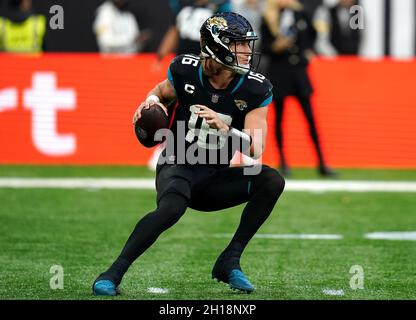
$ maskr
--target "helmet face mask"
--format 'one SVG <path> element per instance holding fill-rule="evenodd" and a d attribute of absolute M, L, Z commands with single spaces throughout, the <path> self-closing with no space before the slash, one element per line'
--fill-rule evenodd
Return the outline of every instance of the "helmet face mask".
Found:
<path fill-rule="evenodd" d="M 213 16 L 206 20 L 202 26 L 200 31 L 201 35 L 201 53 L 203 57 L 208 57 L 240 74 L 244 74 L 255 68 L 253 66 L 254 56 L 259 56 L 259 54 L 254 52 L 254 46 L 255 42 L 258 38 L 247 19 L 242 16 L 232 12 L 224 12 Z M 237 43 L 244 43 L 247 42 L 251 50 L 247 51 L 237 51 Z M 248 64 L 243 64 L 239 61 L 242 56 L 248 56 Z"/>
<path fill-rule="evenodd" d="M 232 61 L 234 68 L 241 69 L 241 72 L 237 71 L 239 73 L 246 73 L 257 68 L 259 63 L 259 58 L 256 62 L 254 58 L 261 56 L 256 52 L 254 51 L 255 41 L 257 40 L 244 40 L 242 41 L 236 41 L 231 43 L 229 47 L 234 56 L 234 61 Z M 241 46 L 248 48 L 249 49 L 241 49 Z"/>

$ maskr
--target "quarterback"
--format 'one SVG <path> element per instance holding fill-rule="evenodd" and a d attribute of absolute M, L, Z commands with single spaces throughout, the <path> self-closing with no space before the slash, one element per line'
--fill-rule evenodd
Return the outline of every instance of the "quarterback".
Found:
<path fill-rule="evenodd" d="M 141 116 L 141 110 L 163 105 L 164 111 L 173 117 L 170 129 L 174 138 L 169 140 L 157 166 L 156 176 L 157 208 L 143 217 L 136 225 L 120 254 L 110 267 L 95 280 L 92 288 L 95 295 L 117 295 L 123 277 L 132 263 L 150 247 L 164 231 L 173 226 L 184 214 L 188 207 L 200 211 L 216 211 L 246 203 L 238 227 L 228 245 L 219 255 L 212 268 L 212 277 L 227 284 L 233 288 L 250 294 L 255 288 L 243 272 L 240 263 L 241 256 L 248 243 L 269 216 L 284 189 L 285 181 L 277 171 L 265 165 L 257 165 L 257 174 L 246 174 L 245 167 L 230 167 L 229 163 L 236 150 L 228 141 L 239 140 L 240 151 L 254 158 L 260 157 L 265 146 L 267 126 L 266 119 L 268 105 L 272 100 L 272 84 L 262 75 L 255 72 L 253 67 L 254 43 L 258 38 L 250 24 L 244 17 L 232 12 L 218 13 L 207 19 L 200 29 L 201 55 L 197 56 L 187 54 L 176 57 L 169 66 L 167 79 L 158 84 L 148 93 L 147 98 L 138 108 L 133 117 L 133 125 Z M 261 132 L 261 136 L 254 134 L 256 130 Z M 175 100 L 175 110 L 170 109 L 173 105 Z"/>

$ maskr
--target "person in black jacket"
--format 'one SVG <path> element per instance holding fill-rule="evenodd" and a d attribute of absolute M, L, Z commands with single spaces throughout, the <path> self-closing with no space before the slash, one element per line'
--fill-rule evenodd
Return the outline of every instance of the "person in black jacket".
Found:
<path fill-rule="evenodd" d="M 270 63 L 268 70 L 268 75 L 274 87 L 274 100 L 276 108 L 276 135 L 280 157 L 280 167 L 282 174 L 287 176 L 291 174 L 284 152 L 282 128 L 282 122 L 285 98 L 289 96 L 295 96 L 299 102 L 309 125 L 310 133 L 318 158 L 318 170 L 321 176 L 334 176 L 335 172 L 326 166 L 319 140 L 311 103 L 311 96 L 313 89 L 307 71 L 307 65 L 314 54 L 312 50 L 316 36 L 316 32 L 310 19 L 299 2 L 295 0 L 268 0 L 267 2 L 261 30 L 263 47 L 263 53 L 269 55 Z"/>
<path fill-rule="evenodd" d="M 318 32 L 318 35 L 316 43 L 316 49 L 318 54 L 325 56 L 350 55 L 358 55 L 362 37 L 362 30 L 359 28 L 355 28 L 349 24 L 354 14 L 353 6 L 357 5 L 357 0 L 340 0 L 337 4 L 333 6 L 321 5 L 316 11 L 314 15 L 314 25 Z"/>

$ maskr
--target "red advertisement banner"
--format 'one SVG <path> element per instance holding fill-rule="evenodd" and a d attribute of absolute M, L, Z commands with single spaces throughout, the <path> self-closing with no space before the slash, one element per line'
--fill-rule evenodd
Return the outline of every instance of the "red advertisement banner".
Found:
<path fill-rule="evenodd" d="M 165 59 L 159 69 L 155 68 L 155 55 L 144 54 L 131 57 L 103 56 L 96 54 L 46 54 L 37 56 L 0 55 L 0 164 L 147 164 L 154 150 L 142 147 L 136 139 L 131 122 L 135 109 L 154 85 L 165 78 L 170 59 Z M 375 62 L 351 58 L 329 60 L 315 59 L 311 64 L 309 70 L 315 89 L 313 98 L 314 112 L 325 156 L 329 165 L 336 167 L 416 168 L 416 89 L 416 61 L 402 62 L 388 60 Z M 309 137 L 307 124 L 296 101 L 290 98 L 286 104 L 284 118 L 284 137 L 289 164 L 293 166 L 311 167 L 316 165 L 317 160 Z M 274 132 L 274 106 L 270 105 L 268 116 L 269 123 L 267 144 L 263 162 L 274 166 L 279 163 Z"/>

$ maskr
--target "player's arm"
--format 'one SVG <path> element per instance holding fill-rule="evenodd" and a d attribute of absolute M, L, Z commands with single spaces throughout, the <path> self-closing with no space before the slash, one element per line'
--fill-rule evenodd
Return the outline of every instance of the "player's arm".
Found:
<path fill-rule="evenodd" d="M 245 153 L 254 159 L 258 159 L 264 151 L 266 143 L 267 129 L 267 107 L 262 107 L 254 109 L 248 113 L 245 118 L 245 122 L 244 129 L 245 133 L 249 135 L 251 142 L 249 152 L 243 152 Z"/>
<path fill-rule="evenodd" d="M 148 109 L 154 105 L 158 104 L 164 111 L 166 115 L 168 115 L 168 111 L 165 105 L 166 105 L 173 101 L 176 97 L 176 93 L 172 85 L 168 79 L 166 79 L 159 83 L 148 93 L 145 101 L 141 103 L 134 113 L 133 120 L 133 125 L 141 116 L 141 112 L 143 108 Z"/>

